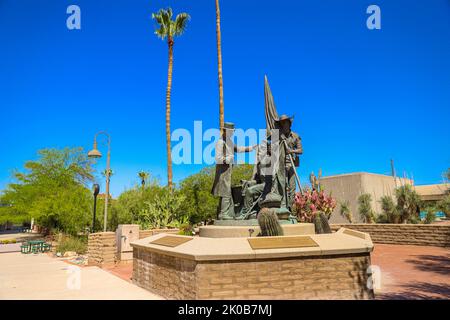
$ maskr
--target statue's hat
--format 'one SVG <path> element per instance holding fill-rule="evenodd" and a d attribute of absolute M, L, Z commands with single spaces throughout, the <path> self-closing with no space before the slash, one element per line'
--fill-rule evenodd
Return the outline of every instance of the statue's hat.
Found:
<path fill-rule="evenodd" d="M 291 122 L 292 124 L 294 117 L 292 116 L 290 117 L 285 114 L 281 115 L 276 121 L 277 122 L 279 122 L 287 120 Z"/>
<path fill-rule="evenodd" d="M 228 122 L 224 122 L 223 129 L 230 130 L 234 130 L 235 128 L 235 127 L 234 123 Z"/>

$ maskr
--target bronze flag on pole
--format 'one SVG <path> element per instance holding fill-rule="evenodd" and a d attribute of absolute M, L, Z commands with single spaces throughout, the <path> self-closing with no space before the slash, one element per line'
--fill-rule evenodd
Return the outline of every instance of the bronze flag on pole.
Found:
<path fill-rule="evenodd" d="M 279 117 L 276 108 L 272 94 L 268 81 L 267 76 L 265 76 L 264 95 L 265 93 L 265 106 L 266 128 L 267 131 L 265 135 L 270 136 L 270 132 L 275 128 L 275 124 L 276 120 L 278 120 Z"/>

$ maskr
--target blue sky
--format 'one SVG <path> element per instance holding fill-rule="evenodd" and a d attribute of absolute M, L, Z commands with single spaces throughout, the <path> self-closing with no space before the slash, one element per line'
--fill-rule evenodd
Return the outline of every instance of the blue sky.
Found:
<path fill-rule="evenodd" d="M 398 173 L 412 175 L 418 184 L 442 182 L 441 174 L 450 166 L 449 130 L 450 106 L 450 2 L 446 0 L 414 1 L 393 0 L 381 1 L 228 0 L 221 3 L 225 118 L 242 128 L 264 128 L 263 76 L 268 75 L 279 113 L 295 114 L 294 128 L 302 137 L 304 149 L 300 171 L 304 182 L 311 171 L 322 168 L 324 175 L 361 171 L 390 173 L 389 159 L 394 158 Z M 192 18 L 185 35 L 175 41 L 172 107 L 172 129 L 183 128 L 192 129 L 194 120 L 202 120 L 204 129 L 216 127 L 218 122 L 218 101 L 214 0 L 143 1 L 70 0 L 0 0 L 0 107 L 2 119 L 0 129 L 0 189 L 10 182 L 12 170 L 21 168 L 25 161 L 36 157 L 36 150 L 47 147 L 81 146 L 90 149 L 95 131 L 106 130 L 112 135 L 112 191 L 115 196 L 136 183 L 138 170 L 147 170 L 164 183 L 166 179 L 165 140 L 165 90 L 167 78 L 167 46 L 153 34 L 155 26 L 149 17 L 161 7 L 171 6 L 175 12 L 188 11 Z M 81 30 L 66 29 L 66 7 L 75 3 L 81 7 Z M 366 8 L 373 3 L 381 7 L 381 30 L 368 30 Z M 200 169 L 201 165 L 174 166 L 174 177 L 177 181 Z M 101 171 L 105 165 L 103 158 L 96 166 Z"/>

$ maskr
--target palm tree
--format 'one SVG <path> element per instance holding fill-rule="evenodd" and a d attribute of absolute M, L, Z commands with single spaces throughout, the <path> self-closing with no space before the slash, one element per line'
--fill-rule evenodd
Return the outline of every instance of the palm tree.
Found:
<path fill-rule="evenodd" d="M 186 13 L 181 13 L 176 16 L 174 21 L 172 19 L 173 13 L 171 8 L 161 9 L 156 13 L 152 13 L 152 19 L 155 19 L 159 27 L 155 32 L 156 35 L 164 41 L 167 37 L 168 49 L 168 77 L 166 93 L 166 141 L 168 176 L 168 186 L 171 191 L 172 189 L 172 172 L 171 149 L 171 143 L 170 138 L 171 134 L 170 125 L 171 101 L 172 72 L 173 66 L 173 54 L 174 38 L 183 34 L 186 28 L 190 16 Z"/>
<path fill-rule="evenodd" d="M 215 0 L 216 8 L 216 30 L 217 44 L 218 66 L 218 71 L 219 93 L 219 120 L 220 130 L 222 130 L 224 123 L 224 104 L 223 85 L 222 64 L 221 41 L 220 18 L 220 11 L 219 0 Z"/>
<path fill-rule="evenodd" d="M 107 175 L 108 170 L 106 169 L 102 171 L 101 173 L 105 178 Z M 109 169 L 109 175 L 110 177 L 114 175 L 114 173 L 112 169 Z"/>
<path fill-rule="evenodd" d="M 140 171 L 138 174 L 139 177 L 141 181 L 141 185 L 143 189 L 144 187 L 146 182 L 149 177 L 149 173 L 144 171 Z"/>

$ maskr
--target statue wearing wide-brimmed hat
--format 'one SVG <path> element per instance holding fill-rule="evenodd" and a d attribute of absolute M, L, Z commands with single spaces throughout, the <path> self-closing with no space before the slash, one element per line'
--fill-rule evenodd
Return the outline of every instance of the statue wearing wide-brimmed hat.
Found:
<path fill-rule="evenodd" d="M 299 157 L 303 152 L 303 150 L 300 136 L 291 130 L 293 120 L 293 116 L 282 115 L 275 121 L 276 125 L 279 130 L 280 138 L 282 149 L 281 156 L 284 158 L 279 162 L 282 167 L 284 163 L 284 171 L 279 176 L 281 185 L 287 185 L 286 192 L 286 199 L 285 203 L 287 207 L 291 209 L 294 200 L 296 188 L 296 174 L 295 167 L 299 167 Z"/>
<path fill-rule="evenodd" d="M 216 168 L 214 181 L 212 189 L 212 194 L 220 197 L 219 220 L 231 220 L 235 219 L 234 205 L 231 188 L 231 179 L 232 169 L 234 162 L 234 154 L 237 152 L 250 152 L 257 146 L 241 147 L 234 145 L 232 138 L 235 128 L 234 124 L 230 122 L 225 122 L 222 131 L 222 135 L 216 144 L 215 153 Z"/>

